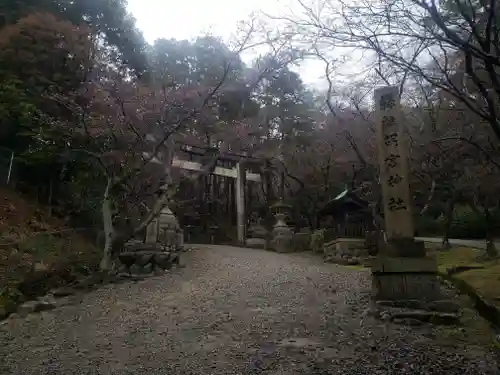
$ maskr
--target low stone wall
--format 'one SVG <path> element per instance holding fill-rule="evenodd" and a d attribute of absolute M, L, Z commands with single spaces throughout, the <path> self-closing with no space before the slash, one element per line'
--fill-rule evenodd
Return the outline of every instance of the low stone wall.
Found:
<path fill-rule="evenodd" d="M 121 264 L 120 270 L 119 271 L 131 274 L 145 274 L 163 272 L 171 268 L 175 264 L 180 264 L 180 254 L 183 248 L 179 245 L 148 244 L 137 241 L 131 241 L 127 243 L 126 242 L 124 251 L 118 255 L 118 259 Z"/>
<path fill-rule="evenodd" d="M 325 258 L 325 261 L 339 264 L 354 265 L 364 263 L 369 256 L 366 244 L 365 239 L 349 238 L 338 238 L 328 242 L 323 245 L 323 250 Z"/>

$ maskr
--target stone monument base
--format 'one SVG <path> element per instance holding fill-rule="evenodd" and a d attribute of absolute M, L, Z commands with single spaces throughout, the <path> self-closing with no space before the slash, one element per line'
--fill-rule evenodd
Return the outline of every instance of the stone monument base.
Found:
<path fill-rule="evenodd" d="M 277 252 L 280 253 L 284 253 L 293 252 L 293 231 L 290 236 L 276 236 L 272 239 L 271 244 L 271 248 Z"/>
<path fill-rule="evenodd" d="M 399 247 L 399 254 L 403 253 L 407 256 L 398 256 L 398 243 L 393 243 L 388 246 L 384 247 L 384 251 L 372 260 L 372 292 L 378 312 L 380 318 L 411 325 L 416 325 L 424 323 L 443 324 L 457 324 L 460 319 L 460 306 L 445 296 L 442 290 L 437 274 L 437 262 L 433 257 L 425 256 L 425 249 L 423 244 L 415 241 L 405 241 L 406 247 Z"/>
<path fill-rule="evenodd" d="M 439 281 L 437 275 L 437 268 L 436 259 L 429 257 L 393 257 L 384 255 L 380 255 L 372 260 L 372 280 L 373 296 L 375 300 L 386 300 L 390 301 L 399 300 L 409 300 L 430 301 L 441 300 L 442 298 Z"/>
<path fill-rule="evenodd" d="M 179 246 L 165 246 L 158 244 L 152 244 L 142 243 L 138 241 L 131 240 L 124 245 L 125 250 L 118 254 L 118 260 L 121 265 L 121 271 L 130 274 L 141 274 L 139 275 L 161 272 L 171 269 L 174 264 L 179 266 L 181 247 Z"/>
<path fill-rule="evenodd" d="M 277 221 L 272 231 L 272 236 L 271 247 L 276 251 L 282 253 L 289 252 L 293 252 L 293 240 L 294 234 L 291 228 L 289 228 L 285 221 L 285 214 L 281 213 L 276 214 Z"/>

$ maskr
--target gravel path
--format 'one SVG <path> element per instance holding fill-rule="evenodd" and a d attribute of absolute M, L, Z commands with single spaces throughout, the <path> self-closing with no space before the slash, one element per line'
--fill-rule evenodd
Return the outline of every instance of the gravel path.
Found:
<path fill-rule="evenodd" d="M 169 274 L 139 282 L 107 286 L 85 295 L 65 306 L 23 319 L 9 319 L 0 326 L 0 373 L 4 374 L 206 374 L 343 374 L 499 374 L 498 367 L 491 354 L 479 348 L 445 347 L 433 339 L 429 327 L 412 328 L 379 322 L 365 314 L 369 299 L 369 273 L 323 264 L 320 259 L 305 254 L 289 255 L 223 246 L 201 246 L 183 256 L 188 268 L 174 270 Z"/>

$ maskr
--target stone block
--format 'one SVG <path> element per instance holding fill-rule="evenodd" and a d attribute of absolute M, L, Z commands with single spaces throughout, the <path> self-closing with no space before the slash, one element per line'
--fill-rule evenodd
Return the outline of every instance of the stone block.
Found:
<path fill-rule="evenodd" d="M 416 258 L 410 257 L 392 257 L 379 255 L 372 260 L 372 273 L 437 273 L 437 264 L 435 258 L 429 257 Z"/>
<path fill-rule="evenodd" d="M 26 302 L 20 306 L 17 310 L 17 313 L 22 316 L 25 316 L 31 313 L 39 312 L 53 309 L 57 306 L 52 302 L 40 300 L 35 300 L 37 301 L 30 301 Z"/>
<path fill-rule="evenodd" d="M 460 311 L 460 305 L 455 302 L 447 300 L 442 300 L 440 301 L 435 301 L 428 303 L 427 307 L 429 310 L 446 313 L 456 313 Z"/>
<path fill-rule="evenodd" d="M 408 299 L 406 300 L 400 300 L 394 301 L 394 305 L 395 307 L 411 309 L 424 309 L 428 306 L 425 303 L 425 302 L 417 300 Z"/>
<path fill-rule="evenodd" d="M 399 239 L 393 239 L 387 242 L 382 244 L 381 254 L 392 257 L 425 257 L 426 254 L 425 245 L 422 241 L 416 241 L 412 238 L 401 238 Z"/>
<path fill-rule="evenodd" d="M 402 319 L 414 319 L 418 320 L 422 322 L 426 322 L 435 324 L 452 325 L 459 323 L 460 319 L 460 315 L 452 313 L 444 313 L 430 312 L 418 310 L 403 310 L 405 311 L 391 312 L 391 320 Z"/>
<path fill-rule="evenodd" d="M 150 252 L 142 252 L 140 253 L 139 253 L 136 260 L 136 264 L 143 267 L 150 263 L 151 263 L 152 259 L 153 259 L 154 253 Z"/>
<path fill-rule="evenodd" d="M 146 243 L 134 241 L 130 241 L 132 242 L 127 242 L 125 245 L 125 249 L 126 249 L 125 253 L 131 252 L 150 251 L 158 251 L 160 247 L 160 245 L 156 243 Z"/>
<path fill-rule="evenodd" d="M 60 287 L 62 288 L 55 289 L 51 291 L 51 294 L 56 298 L 60 298 L 68 296 L 75 294 L 76 291 L 74 289 L 67 287 Z"/>
<path fill-rule="evenodd" d="M 133 274 L 142 274 L 143 272 L 143 271 L 142 267 L 136 264 L 133 264 L 130 268 L 130 273 Z"/>
<path fill-rule="evenodd" d="M 392 323 L 399 324 L 413 326 L 419 326 L 423 324 L 424 322 L 420 320 L 412 318 L 394 318 Z"/>
<path fill-rule="evenodd" d="M 179 254 L 173 254 L 172 258 L 171 256 L 172 264 L 174 264 L 179 265 L 180 263 L 180 258 Z"/>
<path fill-rule="evenodd" d="M 351 259 L 347 259 L 347 264 L 350 265 L 359 265 L 359 259 L 355 258 L 349 258 Z"/>
<path fill-rule="evenodd" d="M 335 261 L 334 257 L 330 256 L 325 256 L 324 261 L 324 262 L 329 263 L 334 263 Z"/>
<path fill-rule="evenodd" d="M 439 281 L 436 274 L 437 270 L 436 262 L 434 258 L 426 257 L 422 258 L 402 257 L 389 257 L 380 255 L 372 260 L 373 288 L 373 292 L 375 299 L 408 301 L 414 300 L 419 301 L 433 301 L 442 299 Z"/>
<path fill-rule="evenodd" d="M 285 253 L 292 252 L 293 250 L 293 241 L 291 237 L 290 238 L 284 237 L 279 237 L 277 238 L 273 238 L 272 243 L 272 248 L 277 252 L 281 253 Z"/>
<path fill-rule="evenodd" d="M 143 266 L 143 272 L 146 274 L 152 273 L 154 271 L 154 267 L 153 264 L 149 263 L 147 263 L 147 264 Z"/>
<path fill-rule="evenodd" d="M 137 256 L 138 255 L 133 252 L 123 252 L 118 255 L 118 260 L 124 265 L 128 268 L 129 268 L 135 263 Z"/>
<path fill-rule="evenodd" d="M 439 280 L 435 274 L 429 273 L 379 273 L 373 275 L 372 279 L 373 297 L 377 300 L 410 300 L 433 301 L 442 299 Z"/>
<path fill-rule="evenodd" d="M 155 254 L 154 262 L 155 260 L 155 265 L 164 270 L 169 269 L 173 266 L 172 265 L 171 253 L 167 252 L 163 252 L 165 253 L 159 253 Z"/>
<path fill-rule="evenodd" d="M 379 307 L 395 307 L 395 303 L 394 301 L 386 300 L 380 300 L 376 301 L 376 306 Z"/>
<path fill-rule="evenodd" d="M 248 236 L 252 238 L 256 238 L 265 239 L 267 235 L 268 231 L 267 230 L 264 226 L 258 225 L 253 225 L 248 228 Z"/>

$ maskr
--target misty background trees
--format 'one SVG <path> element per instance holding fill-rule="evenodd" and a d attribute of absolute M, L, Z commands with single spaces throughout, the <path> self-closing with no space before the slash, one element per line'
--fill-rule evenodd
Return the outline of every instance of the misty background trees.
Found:
<path fill-rule="evenodd" d="M 207 189 L 206 175 L 193 180 L 184 174 L 149 164 L 144 151 L 170 156 L 182 143 L 267 159 L 275 171 L 284 171 L 284 199 L 292 205 L 295 226 L 317 226 L 316 211 L 346 187 L 373 203 L 374 210 L 381 214 L 371 102 L 373 88 L 382 85 L 399 85 L 401 93 L 405 126 L 411 145 L 412 186 L 418 234 L 451 237 L 487 238 L 491 241 L 498 231 L 499 124 L 499 21 L 496 1 L 478 2 L 449 1 L 440 3 L 411 0 L 350 2 L 297 0 L 298 13 L 270 15 L 262 14 L 249 19 L 236 40 L 226 41 L 206 34 L 194 40 L 159 39 L 152 44 L 146 43 L 123 1 L 96 0 L 86 1 L 9 1 L 0 7 L 0 148 L 2 179 L 6 177 L 10 157 L 14 155 L 13 181 L 15 188 L 50 206 L 53 214 L 69 218 L 74 225 L 101 226 L 103 197 L 109 198 L 110 214 L 118 232 L 133 232 L 141 227 L 155 203 L 163 197 L 179 212 L 195 211 L 206 227 L 231 221 L 231 204 L 224 195 L 209 203 L 202 190 Z M 324 87 L 306 86 L 294 66 L 307 58 L 319 60 L 324 67 Z M 256 188 L 249 210 L 262 217 L 262 198 Z M 229 207 L 216 215 L 204 205 Z M 279 196 L 280 185 L 276 177 L 273 182 L 274 198 Z M 258 46 L 251 62 L 241 56 Z M 168 194 L 159 187 L 169 185 Z M 188 200 L 186 195 L 200 198 Z"/>

